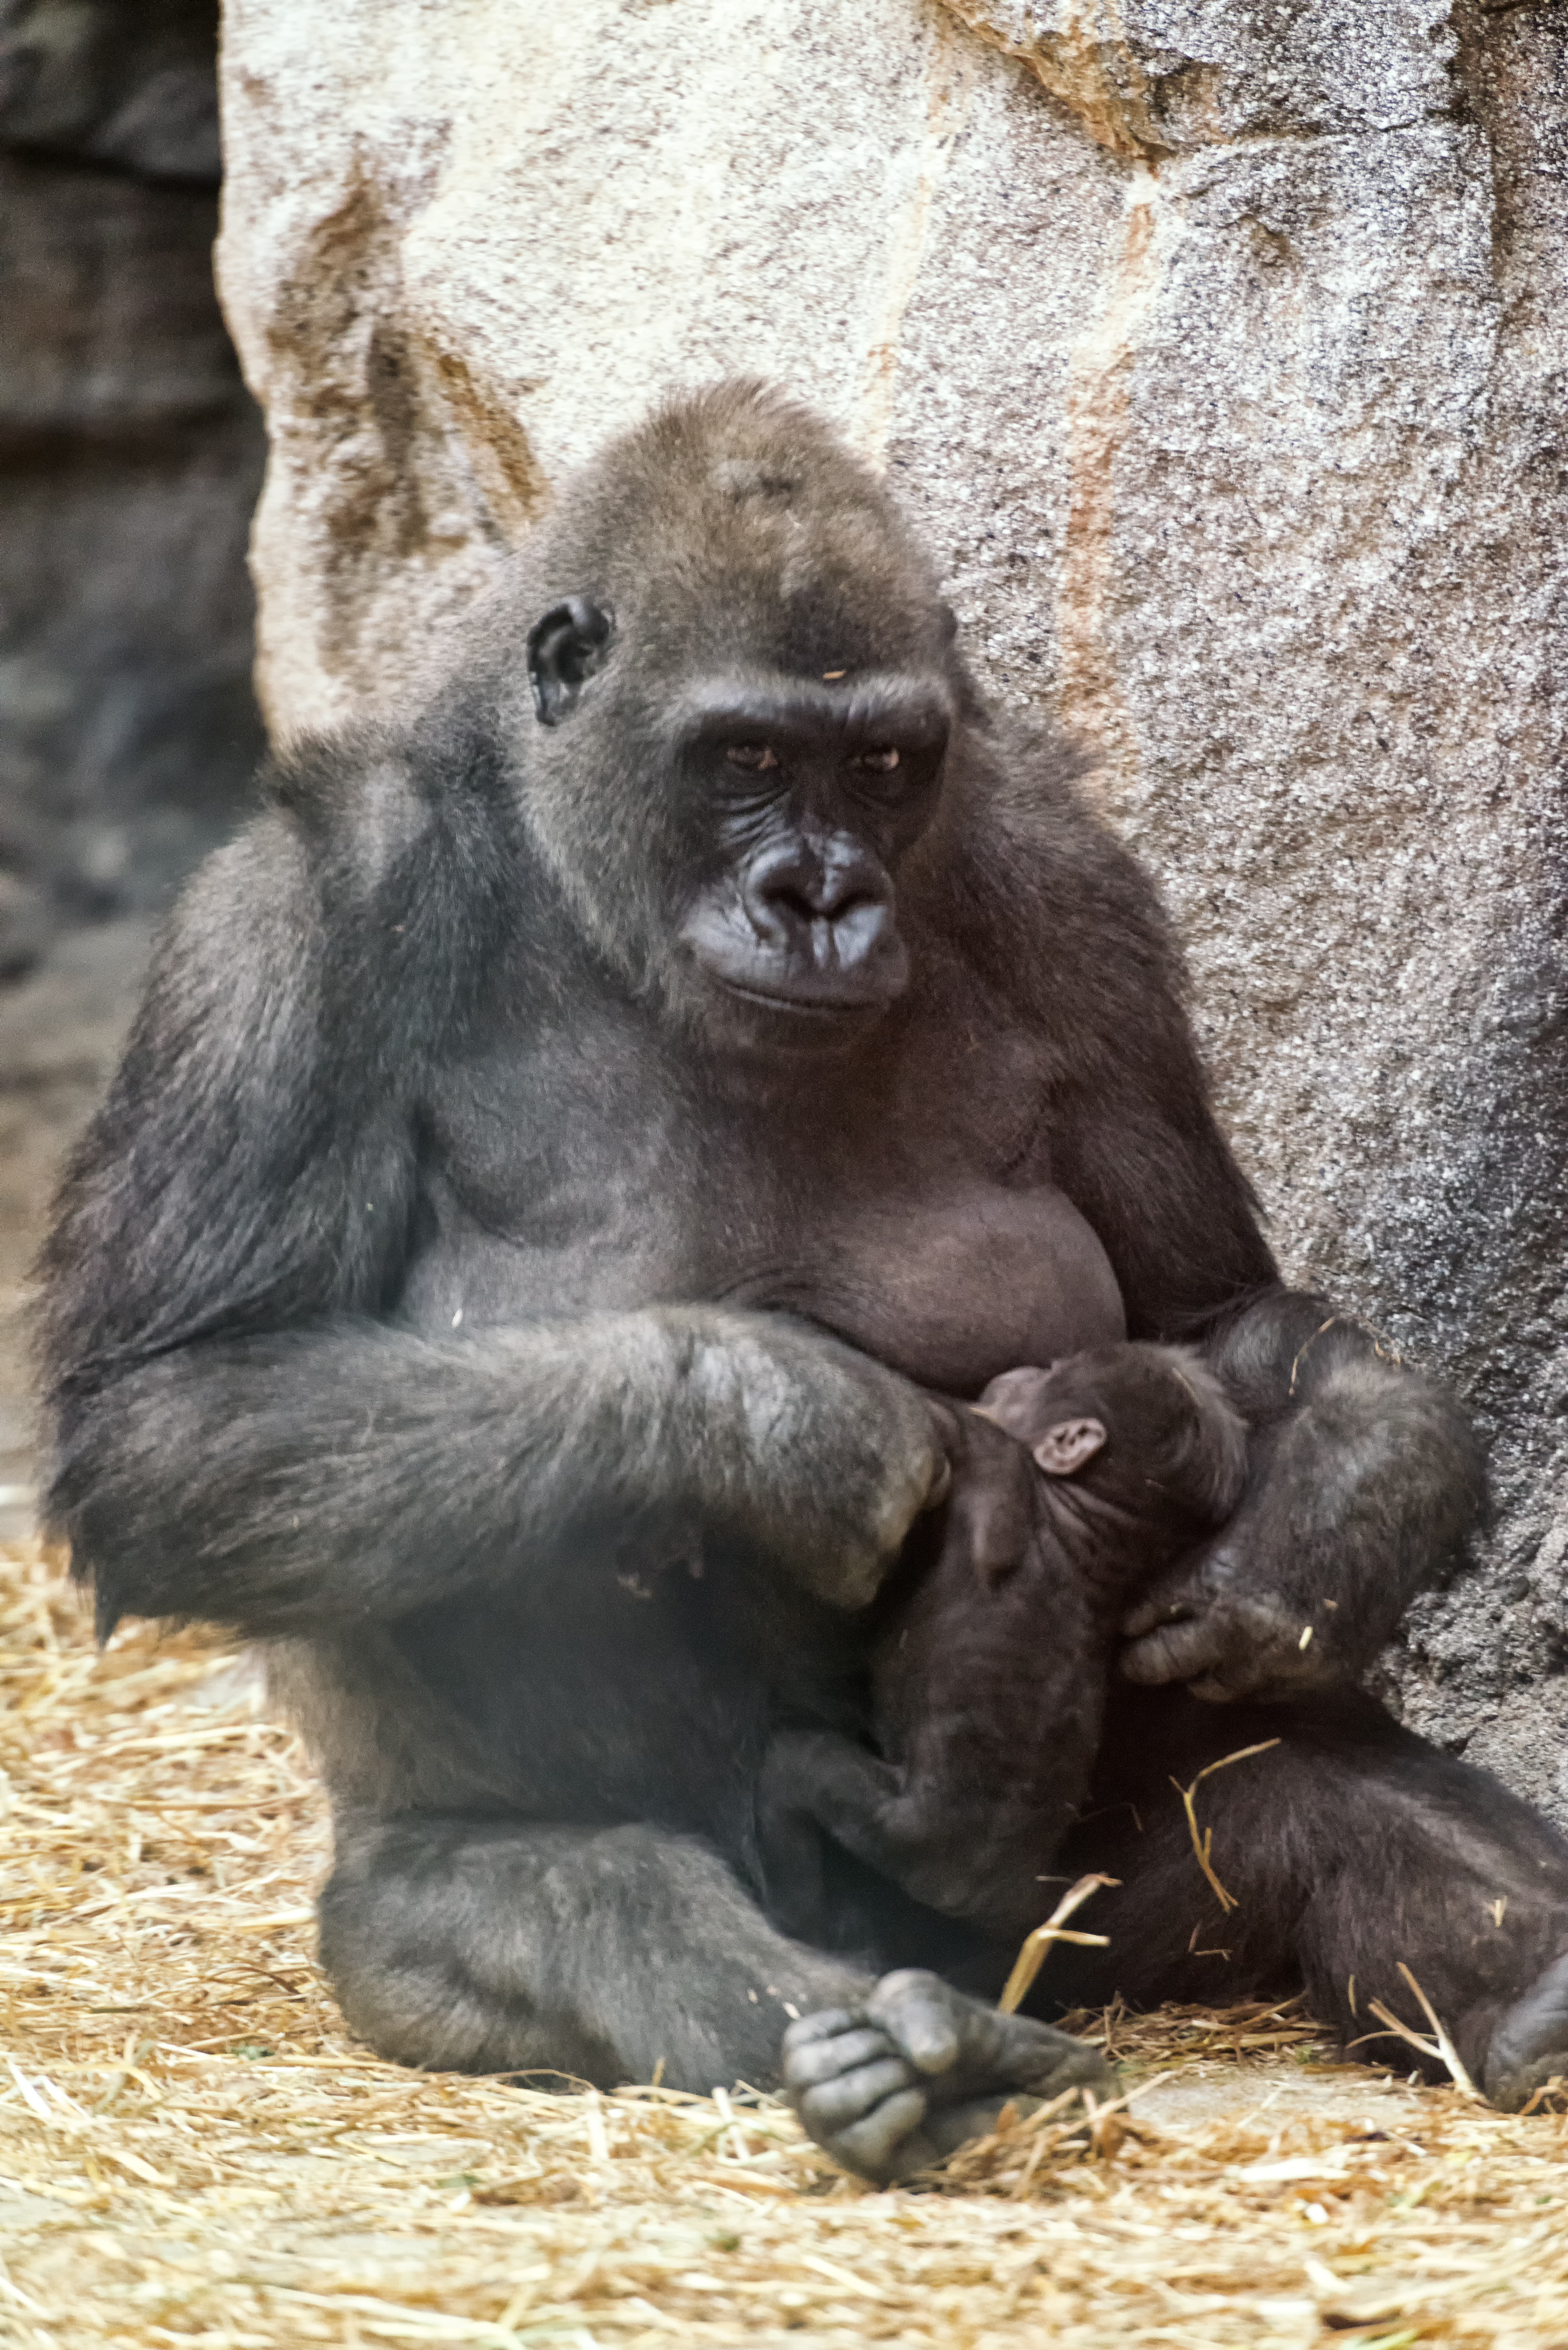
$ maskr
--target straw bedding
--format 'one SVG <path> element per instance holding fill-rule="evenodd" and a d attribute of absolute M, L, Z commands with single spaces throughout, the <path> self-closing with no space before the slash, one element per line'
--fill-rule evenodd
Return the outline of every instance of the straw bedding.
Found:
<path fill-rule="evenodd" d="M 325 1856 L 324 1812 L 297 1747 L 258 1711 L 244 1669 L 207 1636 L 126 1627 L 100 1658 L 57 1566 L 28 1548 L 0 1554 L 0 2341 L 26 2346 L 293 2350 L 293 2345 L 1568 2345 L 1568 2122 L 1493 2116 L 1454 2089 L 1414 2092 L 1328 2063 L 1291 2009 L 1081 2019 L 1126 2062 L 1128 2099 L 1091 2124 L 1066 2109 L 1012 2121 L 929 2187 L 877 2194 L 833 2172 L 777 2104 L 750 2095 L 555 2095 L 512 2085 L 403 2074 L 351 2043 L 313 1966 L 308 1899 Z"/>

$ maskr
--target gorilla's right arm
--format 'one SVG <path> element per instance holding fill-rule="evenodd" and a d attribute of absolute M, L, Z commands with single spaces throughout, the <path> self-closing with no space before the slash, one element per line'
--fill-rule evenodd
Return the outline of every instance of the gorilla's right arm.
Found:
<path fill-rule="evenodd" d="M 929 1409 L 912 1386 L 832 1340 L 779 1316 L 688 1305 L 519 1326 L 435 1342 L 387 1323 L 408 1252 L 421 1080 L 461 1026 L 504 912 L 485 899 L 528 885 L 526 870 L 507 877 L 496 823 L 475 839 L 472 806 L 420 806 L 400 775 L 390 786 L 404 838 L 375 870 L 366 848 L 337 851 L 286 811 L 270 815 L 206 868 L 164 938 L 121 1070 L 68 1173 L 47 1255 L 45 1342 L 58 1450 L 47 1520 L 95 1585 L 102 1626 L 127 1613 L 204 1617 L 260 1636 L 386 1617 L 547 1565 L 567 1543 L 635 1529 L 655 1539 L 713 1526 L 754 1539 L 826 1599 L 863 1605 L 941 1471 Z"/>

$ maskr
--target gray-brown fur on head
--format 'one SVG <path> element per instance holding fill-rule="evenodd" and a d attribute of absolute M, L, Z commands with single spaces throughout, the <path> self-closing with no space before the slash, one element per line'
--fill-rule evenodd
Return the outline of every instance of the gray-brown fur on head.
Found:
<path fill-rule="evenodd" d="M 743 667 L 755 664 L 805 676 L 837 668 L 940 666 L 952 640 L 930 564 L 885 484 L 824 421 L 777 388 L 739 378 L 671 398 L 567 481 L 518 567 L 538 604 L 586 590 L 612 605 L 625 668 L 668 678 L 696 658 Z"/>

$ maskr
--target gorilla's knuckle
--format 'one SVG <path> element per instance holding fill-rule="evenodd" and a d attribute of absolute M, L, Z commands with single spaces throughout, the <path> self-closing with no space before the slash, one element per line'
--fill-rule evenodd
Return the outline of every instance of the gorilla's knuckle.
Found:
<path fill-rule="evenodd" d="M 939 1975 L 927 1969 L 903 1968 L 888 1971 L 877 1980 L 872 1996 L 872 2003 L 880 2010 L 915 1997 L 945 2001 L 951 1995 Z"/>

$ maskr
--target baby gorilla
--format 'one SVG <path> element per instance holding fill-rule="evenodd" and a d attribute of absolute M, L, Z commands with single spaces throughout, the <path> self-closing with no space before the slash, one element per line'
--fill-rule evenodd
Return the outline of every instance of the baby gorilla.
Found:
<path fill-rule="evenodd" d="M 871 1662 L 876 1753 L 836 1731 L 783 1730 L 772 1742 L 762 1774 L 758 1817 L 769 1908 L 790 1931 L 820 1941 L 833 1937 L 822 1832 L 923 1905 L 1000 1938 L 1017 1939 L 1038 1923 L 1046 1905 L 1040 1886 L 1083 1799 L 1096 1751 L 1112 1644 L 1128 1600 L 1235 1509 L 1245 1475 L 1245 1427 L 1211 1373 L 1186 1349 L 1127 1342 L 1000 1376 L 984 1389 L 977 1412 L 1029 1447 L 1043 1473 L 1025 1487 L 1034 1520 L 1023 1543 L 950 1522 L 980 1482 L 960 1477 L 947 1525 L 907 1562 L 881 1600 Z M 1023 1563 L 977 1576 L 972 1561 L 991 1555 Z"/>

